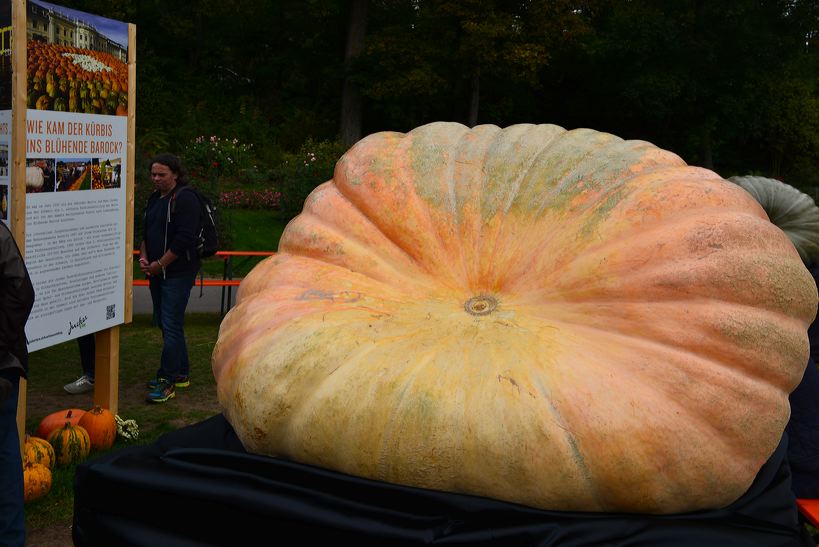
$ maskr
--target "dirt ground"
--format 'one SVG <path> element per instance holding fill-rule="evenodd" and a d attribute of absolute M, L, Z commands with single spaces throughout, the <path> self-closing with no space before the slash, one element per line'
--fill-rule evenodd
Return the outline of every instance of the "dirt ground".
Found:
<path fill-rule="evenodd" d="M 74 545 L 71 536 L 71 524 L 60 525 L 34 531 L 28 533 L 25 546 L 36 547 L 70 547 Z"/>

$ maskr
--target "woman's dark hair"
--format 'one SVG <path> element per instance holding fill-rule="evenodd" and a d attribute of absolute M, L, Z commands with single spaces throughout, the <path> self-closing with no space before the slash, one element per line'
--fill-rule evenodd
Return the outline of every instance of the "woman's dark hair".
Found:
<path fill-rule="evenodd" d="M 177 177 L 176 182 L 178 186 L 183 186 L 188 185 L 187 172 L 180 159 L 180 158 L 173 154 L 167 153 L 162 153 L 156 155 L 150 160 L 148 170 L 150 178 L 151 167 L 156 163 L 161 164 L 169 168 Z"/>

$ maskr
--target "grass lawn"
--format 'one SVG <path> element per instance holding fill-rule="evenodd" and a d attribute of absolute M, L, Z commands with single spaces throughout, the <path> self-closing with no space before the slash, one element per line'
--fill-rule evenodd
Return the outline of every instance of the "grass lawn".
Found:
<path fill-rule="evenodd" d="M 230 210 L 227 220 L 231 241 L 219 250 L 248 251 L 277 251 L 279 239 L 289 219 L 281 217 L 280 213 L 261 210 Z M 263 258 L 253 257 L 231 257 L 232 277 L 237 278 L 243 277 Z M 205 276 L 221 278 L 224 270 L 224 260 L 217 258 L 206 259 L 203 268 Z"/>
<path fill-rule="evenodd" d="M 147 444 L 156 440 L 161 434 L 198 422 L 219 412 L 210 364 L 210 357 L 217 337 L 220 320 L 219 314 L 189 314 L 186 318 L 186 334 L 191 364 L 191 387 L 178 390 L 175 398 L 164 404 L 152 404 L 145 401 L 146 381 L 155 375 L 162 344 L 159 330 L 151 325 L 150 315 L 135 315 L 133 323 L 120 326 L 119 415 L 123 418 L 136 420 L 139 427 L 139 438 L 135 441 L 126 441 L 118 437 L 111 451 L 134 444 Z M 30 371 L 27 391 L 26 432 L 34 434 L 41 419 L 55 411 L 68 408 L 90 409 L 93 404 L 93 394 L 68 395 L 61 387 L 82 374 L 77 343 L 73 340 L 34 352 L 30 356 Z M 30 532 L 58 524 L 69 525 L 72 517 L 74 466 L 54 469 L 52 490 L 47 496 L 26 506 L 26 524 Z"/>

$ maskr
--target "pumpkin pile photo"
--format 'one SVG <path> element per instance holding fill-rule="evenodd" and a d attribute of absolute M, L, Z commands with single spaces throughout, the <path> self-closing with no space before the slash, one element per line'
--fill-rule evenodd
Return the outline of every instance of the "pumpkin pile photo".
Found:
<path fill-rule="evenodd" d="M 65 45 L 29 40 L 27 44 L 27 107 L 31 109 L 114 115 L 127 115 L 127 97 L 128 68 L 125 62 L 108 53 Z"/>
<path fill-rule="evenodd" d="M 438 121 L 405 133 L 381 132 L 362 139 L 339 160 L 332 179 L 315 189 L 281 237 L 278 253 L 256 266 L 240 285 L 237 303 L 222 322 L 212 361 L 220 406 L 247 450 L 390 483 L 482 496 L 548 510 L 607 512 L 675 513 L 723 507 L 740 497 L 777 446 L 789 417 L 788 394 L 800 383 L 808 358 L 807 328 L 817 312 L 817 288 L 792 243 L 745 189 L 651 144 L 588 129 L 569 130 L 553 125 L 475 126 Z"/>

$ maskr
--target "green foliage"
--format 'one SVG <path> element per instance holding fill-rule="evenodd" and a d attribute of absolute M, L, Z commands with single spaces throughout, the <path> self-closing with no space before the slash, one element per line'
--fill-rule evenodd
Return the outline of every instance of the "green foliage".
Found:
<path fill-rule="evenodd" d="M 274 174 L 277 185 L 281 190 L 281 197 L 282 209 L 287 213 L 293 214 L 298 212 L 302 209 L 305 199 L 313 189 L 332 178 L 335 165 L 338 160 L 345 151 L 343 145 L 336 141 L 322 141 L 318 142 L 308 139 L 301 147 L 297 153 L 285 154 L 281 164 Z"/>
<path fill-rule="evenodd" d="M 321 179 L 302 181 L 291 162 L 307 140 L 332 142 L 338 139 L 343 84 L 350 81 L 362 91 L 362 134 L 385 130 L 405 131 L 434 120 L 488 123 L 504 126 L 514 123 L 556 123 L 567 128 L 590 127 L 628 138 L 643 139 L 673 151 L 688 162 L 728 174 L 752 171 L 782 178 L 793 184 L 819 184 L 816 107 L 819 73 L 819 4 L 813 0 L 735 0 L 731 2 L 672 2 L 668 0 L 413 0 L 368 2 L 364 51 L 353 64 L 345 64 L 345 47 L 351 2 L 320 0 L 163 2 L 159 0 L 64 0 L 58 3 L 137 25 L 137 160 L 160 150 L 182 154 L 192 135 L 229 135 L 254 146 L 253 168 L 220 177 L 219 192 L 245 185 L 278 192 L 283 173 L 295 171 L 294 189 L 283 193 L 291 212 L 299 208 L 304 191 Z"/>
<path fill-rule="evenodd" d="M 480 105 L 480 111 L 498 112 L 495 101 L 507 96 L 511 86 L 521 85 L 532 90 L 541 88 L 541 71 L 550 64 L 558 53 L 575 43 L 586 33 L 584 19 L 579 16 L 574 2 L 549 0 L 506 2 L 494 0 L 463 0 L 442 2 L 418 2 L 413 5 L 388 3 L 373 6 L 373 25 L 369 26 L 365 52 L 355 64 L 355 78 L 365 96 L 372 100 L 374 113 L 383 124 L 403 131 L 419 125 L 419 118 L 424 121 L 440 119 L 468 122 L 469 105 Z M 503 124 L 503 119 L 481 115 L 478 121 Z M 484 90 L 496 86 L 503 91 L 486 99 Z"/>
<path fill-rule="evenodd" d="M 245 190 L 239 189 L 220 192 L 219 199 L 219 206 L 223 208 L 232 209 L 260 209 L 272 211 L 281 209 L 281 193 L 273 190 Z"/>
<path fill-rule="evenodd" d="M 155 155 L 169 149 L 170 142 L 168 133 L 163 127 L 151 127 L 142 131 L 139 146 L 141 155 L 147 158 Z"/>
<path fill-rule="evenodd" d="M 236 250 L 277 251 L 279 240 L 286 224 L 291 220 L 274 211 L 258 210 L 244 210 L 235 212 L 234 219 L 234 228 L 237 240 L 241 241 L 241 247 Z"/>
<path fill-rule="evenodd" d="M 608 0 L 582 12 L 593 32 L 583 42 L 583 48 L 571 53 L 572 62 L 559 66 L 564 87 L 574 90 L 569 94 L 555 88 L 555 120 L 570 127 L 587 126 L 610 131 L 622 137 L 643 139 L 678 153 L 688 162 L 728 173 L 752 168 L 774 174 L 782 133 L 775 130 L 777 119 L 788 119 L 770 114 L 769 89 L 801 80 L 816 80 L 816 66 L 802 64 L 803 57 L 816 57 L 816 52 L 806 48 L 806 38 L 811 33 L 804 23 L 810 21 L 816 31 L 816 16 L 793 15 L 808 2 L 760 2 L 753 0 L 706 3 L 669 2 L 662 0 Z M 786 71 L 791 62 L 801 63 L 803 71 Z M 793 113 L 798 111 L 792 103 L 785 109 Z"/>
<path fill-rule="evenodd" d="M 253 162 L 253 144 L 242 143 L 238 138 L 226 138 L 215 135 L 207 136 L 200 135 L 191 140 L 185 147 L 181 156 L 192 178 L 205 178 L 225 176 L 231 177 L 256 168 Z"/>

